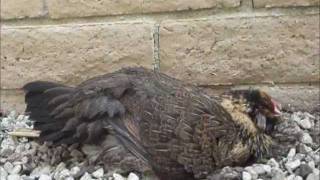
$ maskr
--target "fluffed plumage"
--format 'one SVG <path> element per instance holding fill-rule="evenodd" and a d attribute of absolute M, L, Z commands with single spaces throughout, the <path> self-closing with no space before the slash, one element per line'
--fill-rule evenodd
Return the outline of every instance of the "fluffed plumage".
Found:
<path fill-rule="evenodd" d="M 96 77 L 84 82 L 76 87 L 70 87 L 55 83 L 39 81 L 28 83 L 24 87 L 26 94 L 25 98 L 27 105 L 26 111 L 35 122 L 34 128 L 41 131 L 40 141 L 51 141 L 57 144 L 88 143 L 100 144 L 105 148 L 101 154 L 103 162 L 109 166 L 116 165 L 129 170 L 143 171 L 150 168 L 162 179 L 170 179 L 203 178 L 215 170 L 225 166 L 240 165 L 245 163 L 252 157 L 256 157 L 268 150 L 271 140 L 264 129 L 258 126 L 258 115 L 265 115 L 263 120 L 267 120 L 269 125 L 270 118 L 265 114 L 261 114 L 262 110 L 269 109 L 271 113 L 273 107 L 258 102 L 252 94 L 257 94 L 258 99 L 265 97 L 270 98 L 259 91 L 253 93 L 231 92 L 224 97 L 214 98 L 210 97 L 197 88 L 183 83 L 164 74 L 141 68 L 127 68 L 116 72 Z M 241 105 L 243 99 L 245 106 Z"/>

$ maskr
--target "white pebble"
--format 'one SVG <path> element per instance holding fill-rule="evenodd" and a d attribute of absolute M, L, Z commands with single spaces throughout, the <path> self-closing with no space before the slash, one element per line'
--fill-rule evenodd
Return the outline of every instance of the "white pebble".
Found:
<path fill-rule="evenodd" d="M 52 177 L 48 175 L 44 174 L 42 174 L 41 176 L 40 174 L 39 180 L 52 180 Z"/>
<path fill-rule="evenodd" d="M 312 173 L 308 175 L 306 179 L 307 180 L 319 180 L 320 178 L 319 174 L 313 173 Z"/>
<path fill-rule="evenodd" d="M 301 162 L 298 158 L 297 160 L 287 162 L 285 165 L 286 169 L 290 172 L 291 172 L 300 166 Z"/>
<path fill-rule="evenodd" d="M 292 148 L 289 150 L 289 154 L 288 152 L 287 158 L 292 160 L 296 153 L 296 149 L 295 148 Z"/>
<path fill-rule="evenodd" d="M 10 173 L 13 174 L 19 174 L 20 173 L 22 169 L 21 165 L 18 165 L 14 166 L 14 167 Z"/>
<path fill-rule="evenodd" d="M 18 175 L 15 174 L 11 174 L 7 176 L 7 180 L 21 180 L 22 178 Z"/>
<path fill-rule="evenodd" d="M 272 159 L 268 160 L 267 164 L 271 166 L 271 167 L 278 168 L 279 168 L 279 164 L 274 158 L 270 158 Z"/>
<path fill-rule="evenodd" d="M 93 172 L 92 175 L 94 177 L 99 178 L 103 177 L 104 173 L 104 172 L 103 168 L 99 168 L 99 169 Z"/>
<path fill-rule="evenodd" d="M 131 172 L 128 176 L 127 180 L 139 180 L 139 178 L 136 174 Z"/>
<path fill-rule="evenodd" d="M 81 180 L 91 180 L 92 178 L 90 174 L 86 172 L 80 179 Z"/>
<path fill-rule="evenodd" d="M 0 167 L 0 180 L 6 180 L 8 175 L 7 171 L 2 167 Z"/>
<path fill-rule="evenodd" d="M 288 176 L 287 175 L 286 180 L 294 180 L 295 176 L 296 175 L 292 174 Z"/>
<path fill-rule="evenodd" d="M 313 142 L 312 138 L 309 133 L 303 133 L 303 134 L 300 141 L 305 144 L 312 144 Z"/>
<path fill-rule="evenodd" d="M 125 180 L 125 179 L 122 175 L 115 173 L 113 175 L 114 180 Z"/>
<path fill-rule="evenodd" d="M 252 179 L 251 174 L 245 171 L 243 171 L 242 174 L 242 180 L 251 180 Z"/>
<path fill-rule="evenodd" d="M 300 176 L 295 176 L 294 180 L 302 180 L 304 179 Z"/>
<path fill-rule="evenodd" d="M 299 126 L 304 129 L 311 129 L 312 128 L 312 124 L 309 118 L 305 118 L 305 119 L 300 120 L 302 121 L 298 121 Z"/>
<path fill-rule="evenodd" d="M 249 166 L 244 169 L 249 173 L 250 173 L 250 174 L 252 178 L 253 179 L 257 179 L 258 178 L 258 174 L 257 174 L 252 166 Z"/>
<path fill-rule="evenodd" d="M 3 166 L 6 171 L 6 172 L 11 173 L 11 171 L 12 171 L 14 167 L 10 162 L 6 162 Z"/>
<path fill-rule="evenodd" d="M 73 176 L 77 175 L 80 171 L 80 168 L 76 166 L 72 168 L 71 167 L 70 174 Z"/>

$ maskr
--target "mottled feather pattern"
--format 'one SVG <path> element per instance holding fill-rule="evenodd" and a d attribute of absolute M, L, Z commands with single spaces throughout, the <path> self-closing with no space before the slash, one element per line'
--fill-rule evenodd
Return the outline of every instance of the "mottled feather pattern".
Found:
<path fill-rule="evenodd" d="M 176 179 L 197 178 L 203 178 L 216 169 L 224 166 L 240 164 L 247 160 L 252 152 L 262 151 L 266 150 L 269 142 L 264 135 L 260 136 L 255 130 L 255 126 L 248 125 L 243 121 L 239 121 L 232 115 L 233 107 L 222 106 L 221 100 L 209 97 L 196 87 L 185 84 L 164 74 L 141 68 L 128 68 L 90 79 L 75 87 L 68 87 L 54 83 L 39 81 L 25 85 L 27 109 L 35 123 L 35 129 L 41 130 L 41 141 L 52 141 L 57 144 L 88 143 L 94 143 L 102 146 L 101 154 L 103 162 L 107 165 L 122 166 L 122 168 L 138 170 L 151 168 L 163 179 L 168 179 L 172 177 Z M 256 142 L 266 145 L 261 146 Z M 253 138 L 252 135 L 259 135 Z"/>

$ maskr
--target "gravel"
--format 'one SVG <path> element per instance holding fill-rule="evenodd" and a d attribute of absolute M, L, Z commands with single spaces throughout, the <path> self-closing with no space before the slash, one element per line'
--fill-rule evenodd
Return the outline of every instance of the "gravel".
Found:
<path fill-rule="evenodd" d="M 19 128 L 32 128 L 32 123 L 27 116 L 21 115 L 11 112 L 5 117 L 0 117 L 0 180 L 74 180 L 78 179 L 83 180 L 139 180 L 140 178 L 134 173 L 125 176 L 117 173 L 111 172 L 99 165 L 91 165 L 89 161 L 86 157 L 90 152 L 95 152 L 96 147 L 90 146 L 85 146 L 81 147 L 77 144 L 69 146 L 60 146 L 54 147 L 49 143 L 39 144 L 35 139 L 19 138 L 8 135 L 8 132 L 13 131 Z M 268 180 L 319 180 L 320 152 L 319 140 L 320 130 L 320 124 L 319 115 L 315 115 L 304 112 L 294 112 L 292 113 L 284 113 L 283 117 L 284 121 L 280 124 L 276 126 L 275 131 L 272 136 L 277 140 L 270 153 L 254 164 L 249 165 L 245 167 L 225 167 L 210 175 L 208 179 L 214 180 L 219 179 Z"/>

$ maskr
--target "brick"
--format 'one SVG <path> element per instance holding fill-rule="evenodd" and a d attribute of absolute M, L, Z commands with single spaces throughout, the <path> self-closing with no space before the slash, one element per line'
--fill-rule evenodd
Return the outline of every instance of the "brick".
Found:
<path fill-rule="evenodd" d="M 58 18 L 81 17 L 97 16 L 120 15 L 125 14 L 146 13 L 176 11 L 194 9 L 215 8 L 232 7 L 236 7 L 240 5 L 240 0 L 201 0 L 197 1 L 189 0 L 179 0 L 175 1 L 169 0 L 136 0 L 138 1 L 126 0 L 117 1 L 111 0 L 58 0 L 49 0 L 48 3 L 49 16 L 52 18 Z"/>
<path fill-rule="evenodd" d="M 3 27 L 2 31 L 1 62 L 1 80 L 3 89 L 13 89 L 22 87 L 27 82 L 35 80 L 48 80 L 70 84 L 77 84 L 91 77 L 114 71 L 122 67 L 129 66 L 145 66 L 151 68 L 153 61 L 153 42 L 151 30 L 153 25 L 140 23 L 120 23 L 118 24 L 101 24 L 71 25 L 35 26 L 31 27 L 9 28 Z"/>
<path fill-rule="evenodd" d="M 260 8 L 264 8 L 281 7 L 288 7 L 305 6 L 318 6 L 320 1 L 318 0 L 253 0 L 254 7 Z"/>
<path fill-rule="evenodd" d="M 43 6 L 44 8 L 43 0 L 1 0 L 1 19 L 12 19 L 31 18 L 40 17 L 44 15 L 45 14 L 44 10 Z"/>
<path fill-rule="evenodd" d="M 229 8 L 234 7 L 238 7 L 240 4 L 240 0 L 200 0 L 196 1 L 192 0 L 174 0 L 176 1 L 168 0 L 144 0 L 143 5 L 142 3 L 143 12 L 157 12 L 174 11 L 185 10 L 196 9 L 217 8 L 225 8 L 225 7 Z"/>
<path fill-rule="evenodd" d="M 144 0 L 131 1 L 133 0 L 122 0 L 120 1 L 108 0 L 55 0 L 49 0 L 48 3 L 49 16 L 52 18 L 59 18 L 78 17 L 101 16 L 108 15 L 127 14 L 136 13 L 141 11 L 141 5 Z"/>
<path fill-rule="evenodd" d="M 172 21 L 168 21 L 161 23 L 160 34 L 160 67 L 161 71 L 192 83 L 205 84 L 227 83 L 240 84 L 246 84 L 266 82 L 308 82 L 319 81 L 319 15 L 310 15 L 304 16 L 262 17 L 251 17 L 243 18 L 239 17 L 229 18 L 219 18 L 208 20 L 189 20 L 177 22 Z"/>
<path fill-rule="evenodd" d="M 26 105 L 24 99 L 24 92 L 20 90 L 0 90 L 0 110 L 5 114 L 7 114 L 12 111 L 15 111 L 19 113 L 23 113 L 25 109 Z"/>

